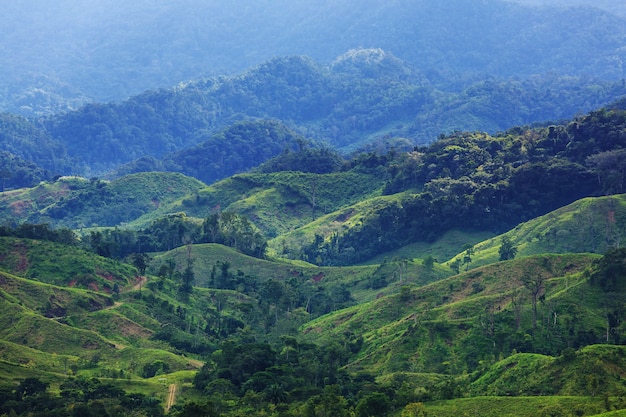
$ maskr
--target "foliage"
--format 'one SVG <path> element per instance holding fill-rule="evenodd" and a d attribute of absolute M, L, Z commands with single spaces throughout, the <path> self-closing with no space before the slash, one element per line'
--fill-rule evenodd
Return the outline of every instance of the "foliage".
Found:
<path fill-rule="evenodd" d="M 94 178 L 90 180 L 74 177 L 61 177 L 50 183 L 42 183 L 31 189 L 26 189 L 3 193 L 0 197 L 5 204 L 0 211 L 4 223 L 45 223 L 58 227 L 66 227 L 74 229 L 99 226 L 114 226 L 129 222 L 145 215 L 157 216 L 168 204 L 204 187 L 200 181 L 174 173 L 142 173 L 127 176 L 110 182 Z"/>
<path fill-rule="evenodd" d="M 26 160 L 7 151 L 0 151 L 0 167 L 3 167 L 0 171 L 0 192 L 11 189 L 29 187 L 33 187 L 42 181 L 51 180 L 51 173 L 41 168 L 34 163 Z"/>
<path fill-rule="evenodd" d="M 65 241 L 61 243 L 29 239 L 20 239 L 9 237 L 0 237 L 0 268 L 13 274 L 35 280 L 47 283 L 85 288 L 97 289 L 101 291 L 111 293 L 114 283 L 124 286 L 133 281 L 133 277 L 136 272 L 135 268 L 100 257 L 75 245 L 67 245 Z"/>
<path fill-rule="evenodd" d="M 567 253 L 576 252 L 603 253 L 619 247 L 626 218 L 626 200 L 624 195 L 612 195 L 614 196 L 586 198 L 519 225 L 502 235 L 481 242 L 475 246 L 475 253 L 472 266 L 475 267 L 498 261 L 500 248 L 504 237 L 508 238 L 513 246 L 518 249 L 517 255 L 526 256 L 544 253 Z M 457 255 L 446 263 L 450 266 L 455 262 L 461 262 L 463 256 Z"/>
<path fill-rule="evenodd" d="M 392 176 L 385 193 L 394 194 L 409 189 L 412 193 L 405 192 L 400 199 L 381 205 L 364 219 L 361 224 L 319 241 L 312 241 L 307 260 L 313 260 L 319 255 L 327 262 L 351 263 L 381 252 L 416 241 L 433 241 L 444 232 L 456 228 L 504 231 L 520 223 L 591 195 L 601 195 L 607 191 L 605 182 L 595 180 L 594 176 L 614 175 L 599 171 L 599 165 L 584 166 L 589 156 L 618 149 L 624 145 L 623 131 L 626 121 L 624 110 L 603 109 L 576 119 L 565 126 L 511 131 L 494 137 L 484 134 L 457 133 L 398 157 L 381 159 L 377 162 L 387 167 Z M 350 248 L 355 248 L 354 255 L 344 255 Z M 603 137 L 601 142 L 594 137 Z"/>
<path fill-rule="evenodd" d="M 608 251 L 605 255 L 594 263 L 593 271 L 590 276 L 590 281 L 593 285 L 597 285 L 606 292 L 620 292 L 624 290 L 624 280 L 626 277 L 626 249 L 621 248 Z"/>
<path fill-rule="evenodd" d="M 501 245 L 498 251 L 500 261 L 512 259 L 516 256 L 517 252 L 517 248 L 512 244 L 511 240 L 508 236 L 504 235 L 501 239 Z"/>
<path fill-rule="evenodd" d="M 281 152 L 291 150 L 297 142 L 303 143 L 304 139 L 277 121 L 261 120 L 259 121 L 238 122 L 194 146 L 169 155 L 162 162 L 163 170 L 172 171 L 178 171 L 209 184 L 238 173 L 245 172 L 269 160 Z"/>
<path fill-rule="evenodd" d="M 432 80 L 391 55 L 380 50 L 351 50 L 327 68 L 304 57 L 276 58 L 237 76 L 199 80 L 176 88 L 146 92 L 119 103 L 89 104 L 77 110 L 48 117 L 41 126 L 24 120 L 7 122 L 0 130 L 9 139 L 1 148 L 49 170 L 52 174 L 99 175 L 120 168 L 119 175 L 148 170 L 169 170 L 186 173 L 209 183 L 254 167 L 292 147 L 299 133 L 348 152 L 386 136 L 407 138 L 413 143 L 429 143 L 442 132 L 448 134 L 460 130 L 502 131 L 512 126 L 568 118 L 581 111 L 588 111 L 620 98 L 624 93 L 623 83 L 577 77 L 557 76 L 534 77 L 523 81 L 467 78 L 458 85 L 448 85 L 438 77 Z M 22 147 L 24 126 L 45 145 L 46 153 Z M 330 169 L 328 155 L 318 155 Z"/>
<path fill-rule="evenodd" d="M 207 74 L 231 74 L 276 56 L 304 53 L 326 64 L 347 50 L 363 45 L 376 45 L 394 53 L 429 76 L 432 82 L 455 86 L 464 80 L 484 74 L 507 78 L 556 73 L 566 75 L 597 74 L 603 78 L 618 79 L 622 75 L 614 57 L 620 58 L 623 33 L 617 13 L 623 12 L 623 5 L 604 2 L 587 3 L 602 7 L 607 11 L 589 7 L 566 7 L 572 3 L 562 1 L 540 9 L 502 2 L 485 3 L 478 6 L 461 1 L 439 4 L 422 3 L 394 4 L 380 9 L 375 1 L 335 3 L 303 2 L 296 3 L 282 0 L 278 3 L 261 2 L 236 13 L 224 5 L 128 3 L 117 1 L 110 7 L 95 11 L 82 9 L 68 1 L 59 8 L 44 3 L 40 6 L 41 14 L 50 17 L 42 22 L 34 19 L 17 4 L 5 10 L 8 23 L 2 29 L 2 78 L 5 82 L 1 109 L 36 116 L 75 109 L 89 100 L 109 102 L 164 85 L 172 85 Z M 320 84 L 311 82 L 311 86 L 294 95 L 291 104 Z M 379 22 L 380 26 L 403 30 L 372 30 L 371 22 Z M 376 68 L 366 68 L 357 75 L 377 74 Z M 109 37 L 102 39 L 100 28 L 108 28 Z M 558 106 L 561 100 L 547 100 L 551 106 Z M 295 81 L 301 77 L 300 72 L 292 71 Z M 75 45 L 75 39 L 83 39 L 82 45 Z M 385 68 L 396 69 L 391 61 Z"/>
<path fill-rule="evenodd" d="M 35 415 L 76 416 L 91 416 L 112 415 L 109 413 L 132 413 L 127 415 L 147 415 L 155 417 L 163 416 L 164 414 L 157 399 L 138 393 L 127 393 L 122 389 L 109 382 L 104 382 L 95 378 L 88 379 L 80 378 L 70 379 L 60 385 L 60 394 L 48 391 L 49 384 L 35 377 L 30 377 L 20 381 L 14 390 L 0 391 L 0 410 L 3 414 L 20 416 Z"/>

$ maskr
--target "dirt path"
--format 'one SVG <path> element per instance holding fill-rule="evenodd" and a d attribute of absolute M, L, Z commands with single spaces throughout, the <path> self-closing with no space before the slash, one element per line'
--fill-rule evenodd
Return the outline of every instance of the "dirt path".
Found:
<path fill-rule="evenodd" d="M 169 387 L 167 404 L 165 410 L 166 413 L 169 412 L 170 408 L 174 405 L 176 396 L 176 384 L 170 384 Z"/>
<path fill-rule="evenodd" d="M 147 281 L 147 278 L 144 276 L 139 276 L 138 279 L 132 289 L 135 290 L 140 290 Z"/>

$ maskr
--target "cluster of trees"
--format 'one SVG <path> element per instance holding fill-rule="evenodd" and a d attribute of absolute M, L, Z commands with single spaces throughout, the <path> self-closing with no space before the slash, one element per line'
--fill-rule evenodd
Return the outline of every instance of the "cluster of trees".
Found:
<path fill-rule="evenodd" d="M 79 241 L 76 234 L 72 230 L 65 228 L 53 229 L 47 224 L 37 224 L 23 223 L 14 227 L 6 225 L 0 226 L 0 236 L 5 236 L 30 239 L 46 240 L 68 245 L 78 245 Z"/>
<path fill-rule="evenodd" d="M 506 231 L 519 223 L 546 213 L 583 197 L 620 193 L 626 189 L 623 159 L 626 155 L 626 119 L 625 102 L 618 102 L 614 108 L 597 110 L 564 125 L 533 128 L 518 128 L 493 136 L 482 133 L 457 133 L 442 137 L 429 146 L 416 147 L 412 152 L 404 153 L 390 152 L 384 156 L 362 157 L 355 162 L 368 166 L 375 164 L 385 167 L 391 178 L 385 189 L 386 194 L 411 191 L 400 203 L 392 202 L 369 214 L 360 225 L 342 233 L 314 240 L 303 251 L 306 259 L 314 262 L 319 258 L 327 265 L 347 264 L 365 260 L 375 255 L 415 241 L 432 241 L 446 231 L 455 228 L 471 228 L 496 232 Z"/>
<path fill-rule="evenodd" d="M 60 394 L 55 394 L 49 391 L 49 383 L 33 377 L 21 380 L 17 386 L 0 385 L 0 412 L 4 415 L 27 416 L 52 415 L 61 417 L 118 415 L 159 417 L 165 415 L 159 399 L 139 393 L 127 393 L 122 389 L 109 382 L 104 382 L 96 378 L 86 378 L 82 377 L 69 379 L 60 385 Z"/>
<path fill-rule="evenodd" d="M 116 228 L 90 232 L 83 240 L 92 250 L 102 256 L 119 259 L 123 259 L 134 253 L 167 251 L 184 245 L 199 243 L 217 243 L 232 247 L 245 254 L 259 258 L 264 258 L 267 245 L 266 239 L 246 216 L 227 211 L 212 214 L 200 223 L 195 219 L 189 218 L 183 213 L 174 213 L 156 220 L 147 227 L 140 230 L 122 229 Z"/>
<path fill-rule="evenodd" d="M 41 181 L 50 180 L 51 176 L 50 172 L 41 168 L 33 163 L 26 160 L 7 151 L 0 151 L 0 184 L 0 192 L 10 189 L 33 187 Z"/>
<path fill-rule="evenodd" d="M 334 342 L 324 345 L 300 342 L 291 337 L 282 337 L 280 343 L 273 345 L 250 341 L 224 342 L 213 356 L 211 364 L 206 364 L 196 375 L 193 386 L 203 393 L 206 398 L 203 403 L 192 405 L 205 407 L 209 415 L 236 415 L 237 411 L 255 415 L 263 415 L 271 410 L 280 412 L 284 415 L 300 415 L 310 417 L 331 415 L 364 417 L 371 416 L 385 416 L 410 404 L 415 408 L 421 395 L 400 389 L 401 379 L 396 387 L 376 383 L 374 375 L 363 373 L 354 376 L 341 368 L 358 349 L 363 341 L 348 334 Z M 432 385 L 429 398 L 438 399 L 450 398 L 449 381 L 442 381 Z"/>

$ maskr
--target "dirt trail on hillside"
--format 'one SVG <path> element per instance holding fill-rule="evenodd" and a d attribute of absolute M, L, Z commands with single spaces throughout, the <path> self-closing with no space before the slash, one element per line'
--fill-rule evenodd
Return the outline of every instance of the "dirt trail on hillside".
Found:
<path fill-rule="evenodd" d="M 170 384 L 169 387 L 167 404 L 165 410 L 166 413 L 169 412 L 170 408 L 174 405 L 176 396 L 176 384 Z"/>
<path fill-rule="evenodd" d="M 133 286 L 133 290 L 140 290 L 147 281 L 147 278 L 144 276 L 139 276 L 137 281 L 135 285 Z"/>

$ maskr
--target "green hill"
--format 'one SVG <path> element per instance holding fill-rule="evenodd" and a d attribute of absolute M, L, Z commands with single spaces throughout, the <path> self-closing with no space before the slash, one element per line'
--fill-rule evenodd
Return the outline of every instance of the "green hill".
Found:
<path fill-rule="evenodd" d="M 481 362 L 509 354 L 514 350 L 531 350 L 556 354 L 563 348 L 576 344 L 576 337 L 585 337 L 588 331 L 595 342 L 600 342 L 604 323 L 597 313 L 586 313 L 575 300 L 578 295 L 587 290 L 589 298 L 602 295 L 597 291 L 592 291 L 581 273 L 596 257 L 589 255 L 546 255 L 490 265 L 414 289 L 406 289 L 397 294 L 353 307 L 317 319 L 303 326 L 303 332 L 317 338 L 323 335 L 331 338 L 345 332 L 358 332 L 364 336 L 364 346 L 348 367 L 359 369 L 374 367 L 387 372 L 406 371 L 448 373 L 474 372 Z M 558 329 L 550 325 L 541 328 L 542 336 L 550 336 L 546 346 L 536 326 L 533 330 L 531 313 L 528 309 L 529 297 L 523 280 L 530 273 L 541 276 L 542 294 L 546 299 L 541 313 L 546 321 L 556 311 L 560 317 Z M 523 298 L 525 306 L 520 310 L 515 310 L 520 303 Z M 569 326 L 574 325 L 574 334 L 568 336 Z M 580 323 L 572 324 L 573 317 L 580 319 Z M 592 309 L 602 308 L 597 304 L 593 304 Z"/>
<path fill-rule="evenodd" d="M 160 410 L 167 402 L 166 382 L 181 391 L 171 415 L 393 415 L 464 415 L 483 408 L 484 414 L 537 415 L 591 415 L 624 408 L 623 351 L 626 293 L 626 270 L 621 240 L 625 226 L 622 132 L 624 110 L 600 109 L 564 125 L 512 130 L 495 136 L 460 132 L 410 152 L 361 153 L 323 173 L 280 170 L 296 161 L 318 161 L 324 150 L 287 151 L 253 172 L 239 174 L 209 185 L 178 173 L 136 173 L 111 181 L 66 177 L 31 188 L 2 192 L 4 224 L 0 230 L 0 376 L 1 413 L 28 414 L 38 401 L 51 401 L 48 409 L 99 406 L 110 414 L 139 405 Z M 81 232 L 32 223 L 48 221 Z M 508 243 L 507 259 L 500 261 L 500 248 Z M 143 393 L 141 400 L 129 401 L 128 394 Z M 326 162 L 337 160 L 328 152 Z"/>
<path fill-rule="evenodd" d="M 447 267 L 408 259 L 387 260 L 375 265 L 348 267 L 320 267 L 300 262 L 277 262 L 250 257 L 218 244 L 197 244 L 150 256 L 148 281 L 135 281 L 136 269 L 59 243 L 4 237 L 3 270 L 22 274 L 26 279 L 4 272 L 0 281 L 2 300 L 0 345 L 1 371 L 17 385 L 27 377 L 48 381 L 58 388 L 73 378 L 103 378 L 128 392 L 143 392 L 160 404 L 167 399 L 161 380 L 174 381 L 183 388 L 179 402 L 211 398 L 225 408 L 224 391 L 229 393 L 233 413 L 246 392 L 241 387 L 260 393 L 259 404 L 272 405 L 270 386 L 277 383 L 289 394 L 291 407 L 307 407 L 333 381 L 343 381 L 346 398 L 355 407 L 377 393 L 396 393 L 392 403 L 398 413 L 413 403 L 423 402 L 426 411 L 443 415 L 482 406 L 515 410 L 521 415 L 572 407 L 584 415 L 596 414 L 610 407 L 621 407 L 618 398 L 626 389 L 621 382 L 621 347 L 600 344 L 621 341 L 623 292 L 604 292 L 605 281 L 594 278 L 600 256 L 587 254 L 538 255 L 487 265 L 447 278 Z M 102 285 L 71 286 L 73 274 L 89 276 L 88 266 L 115 276 L 120 292 L 108 294 Z M 244 350 L 267 351 L 270 367 L 243 375 L 233 373 L 246 363 Z M 44 253 L 55 259 L 73 259 L 79 262 L 56 262 L 56 269 L 45 266 Z M 195 286 L 190 292 L 181 291 L 189 273 Z M 295 381 L 293 371 L 312 378 L 305 383 Z M 473 397 L 452 402 L 443 400 L 468 395 Z M 592 397 L 607 392 L 608 400 Z M 315 371 L 327 376 L 316 381 Z M 523 398 L 542 394 L 542 399 Z M 315 368 L 328 363 L 331 368 Z"/>
<path fill-rule="evenodd" d="M 204 184 L 197 180 L 180 174 L 172 173 L 152 172 L 129 175 L 109 182 L 97 179 L 88 180 L 76 177 L 62 177 L 53 182 L 44 182 L 31 189 L 21 189 L 2 193 L 1 197 L 4 209 L 1 213 L 4 222 L 12 221 L 36 223 L 49 223 L 74 229 L 96 226 L 113 226 L 132 221 L 145 214 L 155 212 L 165 214 L 160 207 L 202 188 Z"/>
<path fill-rule="evenodd" d="M 81 288 L 88 288 L 111 294 L 114 287 L 122 288 L 133 285 L 136 269 L 128 265 L 121 264 L 110 259 L 101 257 L 76 246 L 59 245 L 51 242 L 28 239 L 17 239 L 6 237 L 0 237 L 0 269 L 15 275 L 50 284 Z"/>
<path fill-rule="evenodd" d="M 296 228 L 307 224 L 318 217 L 364 200 L 371 196 L 379 195 L 384 185 L 384 179 L 379 172 L 361 172 L 353 171 L 320 174 L 289 171 L 261 174 L 241 174 L 233 176 L 202 189 L 171 206 L 170 211 L 185 211 L 187 215 L 203 218 L 217 211 L 231 211 L 243 214 L 252 220 L 267 237 L 278 236 Z"/>
<path fill-rule="evenodd" d="M 626 227 L 626 194 L 589 198 L 582 199 L 545 215 L 521 224 L 510 231 L 482 242 L 473 246 L 473 254 L 469 265 L 473 268 L 499 261 L 502 238 L 509 239 L 519 257 L 545 253 L 604 253 L 609 249 L 620 245 L 623 231 Z M 463 262 L 464 253 L 460 253 L 448 261 L 448 265 L 456 261 Z"/>

